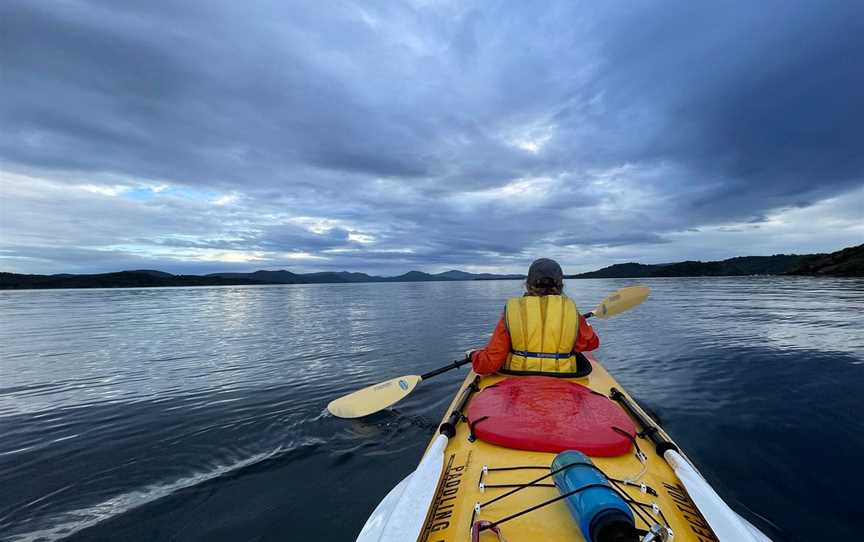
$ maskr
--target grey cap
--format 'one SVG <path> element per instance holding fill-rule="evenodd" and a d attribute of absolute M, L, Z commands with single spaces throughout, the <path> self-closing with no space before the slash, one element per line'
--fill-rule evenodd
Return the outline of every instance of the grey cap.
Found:
<path fill-rule="evenodd" d="M 560 284 L 563 280 L 563 272 L 560 266 L 556 261 L 546 258 L 541 258 L 534 261 L 531 265 L 528 272 L 527 283 L 530 285 L 535 285 L 544 279 L 552 279 L 556 284 Z"/>

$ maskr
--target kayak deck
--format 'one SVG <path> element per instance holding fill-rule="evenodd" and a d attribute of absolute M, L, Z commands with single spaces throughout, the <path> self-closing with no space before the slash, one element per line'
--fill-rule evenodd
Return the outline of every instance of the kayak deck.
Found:
<path fill-rule="evenodd" d="M 510 449 L 478 440 L 470 441 L 469 424 L 460 423 L 445 450 L 443 473 L 419 540 L 426 542 L 466 542 L 471 540 L 471 526 L 474 521 L 483 520 L 496 522 L 560 496 L 550 477 L 498 501 L 490 503 L 475 511 L 475 503 L 485 503 L 514 489 L 510 486 L 525 484 L 550 473 L 549 467 L 556 454 Z M 633 486 L 622 486 L 623 493 L 646 506 L 636 506 L 649 521 L 668 526 L 673 530 L 675 541 L 709 542 L 717 539 L 668 464 L 656 454 L 648 439 L 637 438 L 638 445 L 647 458 L 644 466 L 632 451 L 616 457 L 591 457 L 593 463 L 609 477 L 621 480 L 637 478 L 636 482 L 656 491 L 656 496 Z M 531 511 L 500 524 L 501 533 L 508 542 L 544 540 L 550 542 L 581 542 L 585 539 L 563 499 Z M 623 389 L 593 356 L 586 355 L 594 369 L 585 377 L 569 379 L 607 396 L 611 388 Z M 445 420 L 476 375 L 470 371 L 445 416 Z M 480 378 L 480 390 L 513 376 L 491 375 Z M 480 542 L 497 540 L 495 534 L 485 530 L 480 537 Z M 636 528 L 646 530 L 652 528 L 637 516 Z M 656 504 L 659 512 L 651 507 Z"/>

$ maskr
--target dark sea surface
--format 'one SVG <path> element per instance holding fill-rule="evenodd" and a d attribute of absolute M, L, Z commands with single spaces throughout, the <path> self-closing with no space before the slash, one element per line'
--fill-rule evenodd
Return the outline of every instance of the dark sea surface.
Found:
<path fill-rule="evenodd" d="M 325 404 L 348 391 L 402 374 L 419 374 L 461 357 L 464 350 L 484 345 L 508 296 L 521 294 L 517 281 L 126 289 L 0 292 L 0 540 L 268 540 L 352 540 L 379 499 L 415 466 L 466 371 L 452 371 L 425 383 L 396 407 L 363 420 L 339 420 L 326 414 Z M 665 427 L 730 504 L 779 541 L 861 540 L 860 475 L 864 468 L 864 280 L 750 277 L 641 280 L 654 289 L 650 300 L 632 312 L 594 324 L 603 344 L 596 355 L 627 389 L 659 415 Z M 637 281 L 596 279 L 568 282 L 568 292 L 586 312 L 611 291 Z"/>

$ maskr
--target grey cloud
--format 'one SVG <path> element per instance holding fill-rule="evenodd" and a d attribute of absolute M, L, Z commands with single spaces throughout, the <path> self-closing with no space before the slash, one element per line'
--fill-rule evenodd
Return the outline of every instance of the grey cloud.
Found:
<path fill-rule="evenodd" d="M 352 245 L 348 238 L 350 233 L 346 228 L 334 227 L 319 234 L 310 231 L 304 228 L 292 225 L 279 225 L 268 227 L 260 233 L 260 237 L 250 246 L 263 249 L 295 250 L 315 252 L 322 250 L 346 247 Z"/>
<path fill-rule="evenodd" d="M 541 7 L 519 3 L 370 4 L 98 1 L 50 4 L 13 0 L 0 4 L 0 60 L 3 82 L 0 92 L 0 162 L 14 168 L 38 168 L 48 177 L 71 171 L 84 175 L 110 174 L 244 194 L 244 204 L 219 210 L 160 199 L 149 203 L 104 202 L 94 211 L 87 200 L 64 206 L 30 202 L 3 225 L 16 244 L 101 246 L 120 240 L 165 248 L 312 252 L 345 249 L 316 266 L 424 265 L 522 261 L 538 248 L 661 245 L 669 235 L 725 222 L 761 220 L 773 210 L 821 201 L 864 185 L 864 37 L 864 7 L 858 2 L 766 2 L 734 6 L 660 2 L 551 3 Z M 348 240 L 349 226 L 338 226 L 321 235 L 267 217 L 310 216 L 339 220 L 376 239 L 364 246 Z M 540 198 L 484 199 L 476 194 L 530 178 L 554 179 Z M 533 153 L 512 144 L 531 130 L 548 130 L 548 141 Z M 27 225 L 28 216 L 58 216 L 58 226 Z M 621 191 L 596 184 L 599 176 L 623 167 L 611 183 Z M 87 230 L 86 222 L 95 214 L 104 231 Z"/>
<path fill-rule="evenodd" d="M 701 213 L 707 204 L 747 212 L 784 205 L 808 196 L 817 199 L 860 185 L 864 180 L 864 71 L 855 67 L 864 65 L 864 44 L 858 28 L 864 21 L 864 8 L 855 2 L 832 2 L 824 6 L 806 2 L 766 2 L 728 9 L 725 5 L 699 6 L 682 3 L 668 4 L 653 17 L 628 9 L 614 17 L 603 47 L 610 69 L 595 82 L 595 91 L 603 92 L 609 109 L 627 120 L 620 125 L 633 134 L 628 136 L 618 129 L 610 135 L 624 138 L 625 144 L 612 147 L 617 159 L 626 158 L 628 149 L 631 160 L 670 160 L 692 171 L 691 181 L 722 179 L 722 183 L 710 196 L 695 202 Z"/>
<path fill-rule="evenodd" d="M 606 234 L 601 231 L 596 231 L 586 235 L 563 237 L 558 238 L 553 241 L 557 244 L 565 246 L 596 246 L 613 247 L 643 244 L 658 244 L 670 242 L 657 234 L 648 232 L 639 232 L 637 231 L 620 234 Z"/>

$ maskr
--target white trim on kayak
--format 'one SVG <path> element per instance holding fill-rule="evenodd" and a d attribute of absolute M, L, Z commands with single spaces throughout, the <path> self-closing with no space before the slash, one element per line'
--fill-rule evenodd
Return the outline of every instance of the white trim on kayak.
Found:
<path fill-rule="evenodd" d="M 762 542 L 772 542 L 770 538 L 769 538 L 763 533 L 755 526 L 743 517 L 738 515 L 739 518 L 751 532 L 757 541 Z"/>
<path fill-rule="evenodd" d="M 423 528 L 429 508 L 433 501 L 443 467 L 445 450 L 449 439 L 445 434 L 439 434 L 427 451 L 416 470 L 391 491 L 379 505 L 367 521 L 358 537 L 356 542 L 404 542 L 417 540 Z"/>
<path fill-rule="evenodd" d="M 412 475 L 408 474 L 399 484 L 392 488 L 371 514 L 367 520 L 357 538 L 357 542 L 378 541 L 392 513 L 402 496 Z"/>

